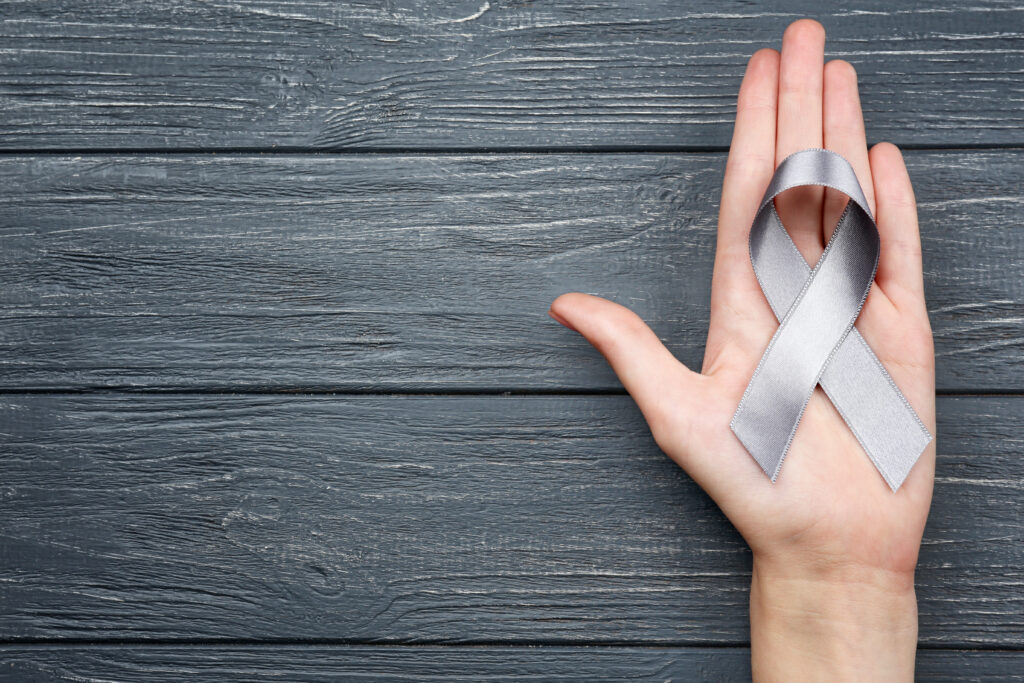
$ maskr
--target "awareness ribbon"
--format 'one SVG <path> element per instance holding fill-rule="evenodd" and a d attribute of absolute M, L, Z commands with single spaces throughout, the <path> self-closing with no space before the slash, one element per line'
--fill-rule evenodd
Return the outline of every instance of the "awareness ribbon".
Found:
<path fill-rule="evenodd" d="M 824 149 L 807 149 L 792 154 L 780 163 L 768 186 L 750 230 L 749 247 L 754 273 L 776 317 L 781 321 L 743 395 L 730 426 L 744 446 L 774 483 L 814 387 L 820 384 L 888 485 L 896 491 L 933 437 L 854 326 L 876 272 L 880 248 L 879 234 L 852 166 L 842 156 Z M 820 259 L 811 270 L 789 236 L 774 207 L 773 198 L 788 189 L 811 184 L 834 188 L 850 198 Z"/>

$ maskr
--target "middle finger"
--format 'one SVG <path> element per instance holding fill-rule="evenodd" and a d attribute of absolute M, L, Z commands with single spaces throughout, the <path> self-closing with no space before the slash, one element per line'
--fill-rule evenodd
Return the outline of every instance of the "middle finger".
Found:
<path fill-rule="evenodd" d="M 785 31 L 782 44 L 778 102 L 778 124 L 776 138 L 776 165 L 791 154 L 806 148 L 821 148 L 823 144 L 822 119 L 822 95 L 825 31 L 819 22 L 803 18 L 791 24 Z M 809 264 L 814 265 L 823 250 L 822 231 L 822 208 L 824 188 L 816 186 L 790 189 L 775 200 L 777 211 L 797 247 Z"/>

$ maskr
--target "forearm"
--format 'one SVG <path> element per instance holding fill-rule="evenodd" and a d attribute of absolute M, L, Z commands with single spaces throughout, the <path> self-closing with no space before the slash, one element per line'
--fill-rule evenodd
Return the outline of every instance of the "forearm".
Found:
<path fill-rule="evenodd" d="M 810 577 L 796 575 L 785 568 L 768 566 L 755 560 L 750 600 L 752 667 L 754 681 L 913 681 L 917 634 L 917 610 L 912 577 L 889 575 L 870 571 L 858 572 L 845 571 Z"/>

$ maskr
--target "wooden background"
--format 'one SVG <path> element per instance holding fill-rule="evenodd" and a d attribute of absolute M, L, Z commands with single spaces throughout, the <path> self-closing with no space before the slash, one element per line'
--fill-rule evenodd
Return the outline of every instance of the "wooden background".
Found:
<path fill-rule="evenodd" d="M 803 15 L 819 18 L 829 33 L 828 53 L 858 67 L 869 138 L 903 145 L 919 197 L 928 299 L 938 358 L 939 455 L 934 504 L 921 552 L 919 677 L 928 680 L 1024 680 L 1024 426 L 1024 79 L 1024 8 L 1010 2 L 859 2 L 822 12 L 819 3 L 560 1 L 206 2 L 55 0 L 4 5 L 0 29 L 0 679 L 13 681 L 344 680 L 733 680 L 747 678 L 749 550 L 712 503 L 654 444 L 633 404 L 596 351 L 545 315 L 550 300 L 568 289 L 599 293 L 635 308 L 683 361 L 699 367 L 706 328 L 715 218 L 737 90 L 745 61 L 759 46 L 778 46 L 784 26 Z"/>

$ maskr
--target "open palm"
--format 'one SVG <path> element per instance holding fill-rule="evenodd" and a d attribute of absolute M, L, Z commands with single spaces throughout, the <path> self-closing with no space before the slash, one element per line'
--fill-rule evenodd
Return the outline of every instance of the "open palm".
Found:
<path fill-rule="evenodd" d="M 749 230 L 760 200 L 779 161 L 804 148 L 827 148 L 851 162 L 880 230 L 882 248 L 877 274 L 856 326 L 930 431 L 935 434 L 934 363 L 931 332 L 924 302 L 920 245 L 913 191 L 899 150 L 885 142 L 867 150 L 854 67 L 843 61 L 823 62 L 825 34 L 819 23 L 801 19 L 786 30 L 781 53 L 763 48 L 751 57 L 739 94 L 735 129 L 724 178 L 711 297 L 711 319 L 701 374 L 682 366 L 635 313 L 610 301 L 579 293 L 565 294 L 552 303 L 551 316 L 584 335 L 607 359 L 643 413 L 659 446 L 711 495 L 749 543 L 758 562 L 785 565 L 797 558 L 816 567 L 890 572 L 911 581 L 932 491 L 935 449 L 933 440 L 897 493 L 892 492 L 819 386 L 810 400 L 776 483 L 772 483 L 730 430 L 729 423 L 746 386 L 778 324 L 753 274 L 747 243 Z M 802 255 L 813 267 L 848 199 L 843 194 L 815 186 L 790 189 L 775 200 L 778 213 Z"/>

